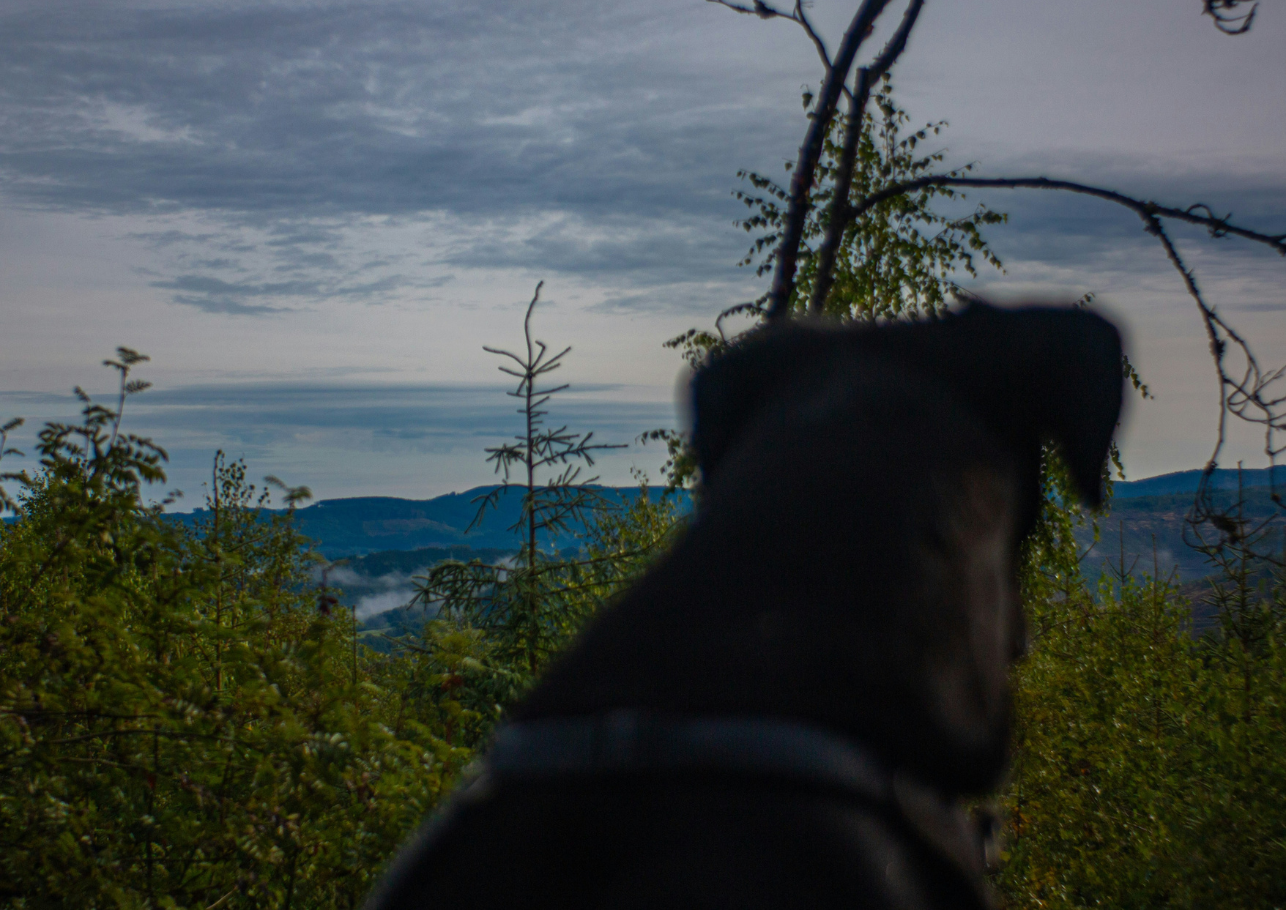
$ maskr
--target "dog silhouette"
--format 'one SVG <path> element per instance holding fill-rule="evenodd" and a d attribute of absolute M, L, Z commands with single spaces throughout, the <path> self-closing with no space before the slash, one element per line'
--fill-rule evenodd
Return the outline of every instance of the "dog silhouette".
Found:
<path fill-rule="evenodd" d="M 401 855 L 368 906 L 373 909 L 564 907 L 640 908 L 741 907 L 979 908 L 989 906 L 980 840 L 960 805 L 963 798 L 993 789 L 1004 775 L 1010 721 L 1009 668 L 1026 646 L 1016 580 L 1020 546 L 1040 514 L 1042 446 L 1055 442 L 1081 498 L 1099 505 L 1103 470 L 1122 397 L 1122 351 L 1117 329 L 1099 316 L 1078 308 L 1001 309 L 979 303 L 938 319 L 873 326 L 797 322 L 761 330 L 704 366 L 692 381 L 693 439 L 704 485 L 698 510 L 678 542 L 635 586 L 602 612 L 511 713 L 480 773 Z"/>

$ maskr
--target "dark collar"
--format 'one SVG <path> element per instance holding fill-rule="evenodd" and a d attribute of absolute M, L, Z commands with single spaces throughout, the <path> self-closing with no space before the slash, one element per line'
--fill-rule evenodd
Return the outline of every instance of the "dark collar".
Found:
<path fill-rule="evenodd" d="M 647 775 L 700 772 L 732 773 L 837 788 L 874 802 L 889 803 L 894 799 L 893 775 L 874 754 L 840 735 L 792 721 L 750 717 L 675 717 L 630 710 L 615 710 L 599 715 L 533 720 L 501 726 L 485 760 L 484 771 L 497 779 L 545 777 L 569 774 L 606 775 Z"/>

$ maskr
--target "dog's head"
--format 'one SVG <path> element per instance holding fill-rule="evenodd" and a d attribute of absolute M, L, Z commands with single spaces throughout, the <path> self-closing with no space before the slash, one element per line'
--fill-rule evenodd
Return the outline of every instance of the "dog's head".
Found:
<path fill-rule="evenodd" d="M 726 454 L 754 418 L 786 391 L 821 381 L 832 358 L 886 356 L 898 359 L 910 369 L 942 381 L 987 427 L 1025 456 L 1048 440 L 1057 443 L 1083 500 L 1092 507 L 1101 504 L 1103 469 L 1122 399 L 1121 340 L 1116 328 L 1103 318 L 1082 308 L 1003 309 L 975 302 L 961 313 L 933 321 L 837 329 L 830 324 L 796 322 L 768 329 L 721 356 L 698 373 L 693 382 L 694 445 L 704 481 L 710 484 Z"/>
<path fill-rule="evenodd" d="M 1078 308 L 1002 310 L 977 303 L 960 314 L 932 321 L 863 328 L 801 323 L 767 329 L 708 365 L 694 378 L 694 442 L 707 491 L 702 519 L 738 553 L 728 568 L 754 609 L 792 611 L 784 621 L 832 628 L 829 654 L 803 655 L 787 674 L 821 701 L 828 687 L 849 705 L 819 709 L 816 719 L 861 735 L 891 760 L 954 790 L 990 787 L 1003 769 L 1009 717 L 1008 668 L 1024 637 L 1015 581 L 1018 547 L 1040 512 L 1040 455 L 1044 442 L 1056 442 L 1084 501 L 1099 504 L 1103 469 L 1122 400 L 1121 344 L 1117 331 L 1103 318 Z"/>

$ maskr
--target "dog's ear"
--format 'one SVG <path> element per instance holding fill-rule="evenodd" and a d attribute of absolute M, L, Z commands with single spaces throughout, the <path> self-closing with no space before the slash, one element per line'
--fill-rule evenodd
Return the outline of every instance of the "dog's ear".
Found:
<path fill-rule="evenodd" d="M 1054 368 L 1051 377 L 1057 384 L 1051 391 L 1051 433 L 1058 442 L 1081 494 L 1091 506 L 1100 506 L 1103 498 L 1103 474 L 1112 439 L 1120 418 L 1123 393 L 1123 354 L 1120 334 L 1108 320 L 1083 310 L 1070 311 L 1070 340 L 1060 332 L 1053 341 Z"/>
<path fill-rule="evenodd" d="M 1120 333 L 1107 319 L 1082 308 L 1033 307 L 1003 311 L 988 307 L 971 307 L 964 316 L 983 315 L 1009 323 L 996 334 L 1005 340 L 1005 350 L 995 350 L 994 355 L 1008 360 L 1006 370 L 1011 386 L 1009 394 L 1018 394 L 1025 423 L 1040 438 L 1051 438 L 1058 444 L 1078 493 L 1091 507 L 1101 505 L 1103 494 L 1103 471 L 1120 413 L 1123 387 L 1122 348 Z"/>
<path fill-rule="evenodd" d="M 717 355 L 696 372 L 691 385 L 692 441 L 704 483 L 710 483 L 724 457 L 748 424 L 773 399 L 836 350 L 835 333 L 809 324 L 791 323 L 781 326 L 770 326 L 736 342 L 728 349 Z"/>

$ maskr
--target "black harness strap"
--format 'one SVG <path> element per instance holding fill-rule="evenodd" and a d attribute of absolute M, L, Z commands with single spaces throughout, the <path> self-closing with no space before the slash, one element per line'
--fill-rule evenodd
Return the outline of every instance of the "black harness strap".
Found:
<path fill-rule="evenodd" d="M 843 737 L 804 724 L 776 719 L 724 717 L 691 718 L 656 715 L 633 710 L 616 710 L 601 715 L 536 720 L 501 726 L 484 761 L 483 772 L 499 780 L 581 774 L 597 776 L 689 772 L 729 772 L 839 788 L 874 802 L 887 803 L 893 799 L 893 776 L 873 754 Z"/>
<path fill-rule="evenodd" d="M 690 717 L 657 715 L 627 708 L 591 716 L 541 719 L 501 726 L 482 765 L 480 782 L 579 776 L 601 777 L 706 772 L 728 773 L 828 788 L 855 796 L 874 805 L 902 824 L 906 832 L 934 850 L 954 868 L 979 908 L 992 906 L 984 881 L 983 844 L 978 831 L 957 802 L 903 774 L 889 770 L 876 756 L 852 740 L 800 722 L 756 717 Z"/>

